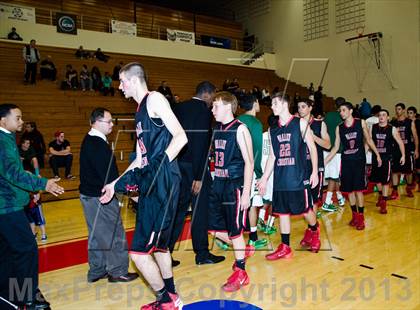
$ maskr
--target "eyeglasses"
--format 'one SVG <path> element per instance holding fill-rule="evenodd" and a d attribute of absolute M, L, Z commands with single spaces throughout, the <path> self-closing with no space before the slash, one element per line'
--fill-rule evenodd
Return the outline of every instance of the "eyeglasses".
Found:
<path fill-rule="evenodd" d="M 96 121 L 101 122 L 109 124 L 113 123 L 113 120 L 107 120 L 109 121 L 102 120 L 98 120 Z"/>

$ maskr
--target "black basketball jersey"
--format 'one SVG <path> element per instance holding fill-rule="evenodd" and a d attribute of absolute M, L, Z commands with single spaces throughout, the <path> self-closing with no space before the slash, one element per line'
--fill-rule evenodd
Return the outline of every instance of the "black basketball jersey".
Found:
<path fill-rule="evenodd" d="M 307 173 L 306 147 L 300 128 L 300 118 L 292 116 L 288 122 L 283 126 L 279 122 L 270 128 L 270 134 L 273 151 L 275 156 L 273 188 L 276 191 L 295 191 L 304 189 L 305 185 L 309 184 Z"/>
<path fill-rule="evenodd" d="M 233 179 L 243 177 L 244 173 L 244 162 L 241 151 L 237 142 L 237 129 L 242 124 L 239 120 L 235 119 L 225 125 L 221 124 L 214 129 L 213 149 L 215 156 L 215 180 L 228 178 Z"/>
<path fill-rule="evenodd" d="M 146 95 L 138 106 L 135 116 L 137 142 L 141 151 L 142 157 L 142 162 L 143 166 L 147 166 L 151 160 L 152 160 L 157 156 L 162 154 L 167 148 L 172 138 L 172 136 L 160 118 L 151 118 L 148 113 L 147 108 L 147 99 L 149 94 Z"/>
<path fill-rule="evenodd" d="M 379 124 L 374 124 L 372 128 L 372 139 L 380 155 L 382 160 L 390 160 L 392 156 L 392 150 L 394 143 L 394 139 L 392 134 L 393 126 L 388 124 L 384 127 L 379 126 Z M 373 156 L 373 160 L 376 161 L 376 156 Z"/>
<path fill-rule="evenodd" d="M 364 141 L 362 123 L 360 119 L 354 118 L 352 125 L 347 127 L 343 121 L 339 126 L 339 130 L 341 145 L 343 146 L 342 159 L 345 160 L 361 160 L 365 161 L 366 159 L 365 151 L 364 146 Z"/>
<path fill-rule="evenodd" d="M 322 122 L 324 121 L 312 118 L 309 122 L 310 127 L 313 132 L 313 134 L 320 138 L 322 138 L 321 134 Z M 316 143 L 315 143 L 317 151 L 318 159 L 318 171 L 324 171 L 324 166 L 323 149 L 321 146 Z M 307 147 L 307 160 L 308 160 L 307 164 L 307 168 L 310 174 L 312 171 L 312 165 L 310 157 L 309 149 Z"/>
<path fill-rule="evenodd" d="M 405 118 L 405 119 L 401 121 L 396 119 L 392 120 L 391 123 L 394 127 L 396 127 L 404 144 L 405 150 L 406 155 L 408 155 L 415 150 L 415 147 L 414 140 L 411 128 L 412 124 L 412 120 Z M 399 154 L 399 149 L 396 143 L 393 145 L 397 146 L 393 149 L 395 150 L 395 154 Z"/>

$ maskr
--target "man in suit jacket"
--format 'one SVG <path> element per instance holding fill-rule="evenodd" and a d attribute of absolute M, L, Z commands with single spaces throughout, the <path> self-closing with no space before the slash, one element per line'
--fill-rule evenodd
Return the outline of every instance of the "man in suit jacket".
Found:
<path fill-rule="evenodd" d="M 188 142 L 178 156 L 178 162 L 182 176 L 181 189 L 178 208 L 174 226 L 170 248 L 172 253 L 176 243 L 182 230 L 185 217 L 189 205 L 191 202 L 193 211 L 191 225 L 191 229 L 193 248 L 196 255 L 195 260 L 197 265 L 218 263 L 224 260 L 224 256 L 216 256 L 210 253 L 208 247 L 209 246 L 207 233 L 208 225 L 208 215 L 209 193 L 211 185 L 211 178 L 207 163 L 207 158 L 209 149 L 211 128 L 211 120 L 212 116 L 209 108 L 215 91 L 215 86 L 206 80 L 198 84 L 196 88 L 196 94 L 192 99 L 176 105 L 174 112 L 187 134 Z M 179 261 L 173 260 L 173 266 L 179 265 Z"/>

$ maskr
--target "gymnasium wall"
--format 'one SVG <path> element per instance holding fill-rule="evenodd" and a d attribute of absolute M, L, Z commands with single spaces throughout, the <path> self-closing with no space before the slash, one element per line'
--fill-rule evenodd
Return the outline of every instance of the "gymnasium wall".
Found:
<path fill-rule="evenodd" d="M 330 62 L 324 82 L 324 92 L 331 96 L 344 96 L 354 104 L 360 103 L 364 96 L 373 104 L 380 104 L 393 110 L 394 104 L 399 101 L 405 102 L 409 105 L 414 105 L 420 108 L 420 36 L 419 32 L 420 12 L 420 0 L 365 0 L 366 4 L 365 16 L 366 20 L 364 33 L 383 31 L 384 37 L 384 47 L 391 70 L 396 89 L 392 88 L 382 74 L 375 69 L 368 71 L 362 92 L 358 91 L 350 49 L 344 40 L 358 34 L 354 30 L 336 34 L 335 21 L 335 0 L 329 0 L 329 36 L 309 41 L 303 41 L 303 0 L 271 0 L 271 10 L 268 14 L 243 21 L 244 27 L 248 29 L 250 33 L 256 34 L 261 40 L 273 40 L 276 53 L 276 71 L 279 76 L 286 78 L 292 58 L 303 57 L 329 58 Z M 323 63 L 319 62 L 300 62 L 295 65 L 291 79 L 303 85 L 308 85 L 312 80 L 316 88 L 320 80 Z"/>
<path fill-rule="evenodd" d="M 40 24 L 29 24 L 25 22 L 17 21 L 2 20 L 0 23 L 0 37 L 6 37 L 12 26 L 16 27 L 18 32 L 26 42 L 33 38 L 36 39 L 38 45 L 54 46 L 58 47 L 73 48 L 76 50 L 81 44 L 86 50 L 95 50 L 99 47 L 105 52 L 110 52 L 160 57 L 207 62 L 211 63 L 235 65 L 240 65 L 240 59 L 242 52 L 233 50 L 222 49 L 184 43 L 172 42 L 139 37 L 134 37 L 84 30 L 78 30 L 77 36 L 57 33 L 55 26 Z M 259 60 L 254 62 L 250 67 L 275 70 L 275 54 L 266 54 Z"/>

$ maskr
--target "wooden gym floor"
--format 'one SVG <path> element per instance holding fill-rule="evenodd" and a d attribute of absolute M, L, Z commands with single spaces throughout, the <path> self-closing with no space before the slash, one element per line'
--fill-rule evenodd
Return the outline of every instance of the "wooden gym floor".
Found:
<path fill-rule="evenodd" d="M 377 193 L 366 194 L 366 230 L 358 231 L 348 225 L 350 214 L 348 202 L 340 212 L 323 215 L 321 223 L 322 250 L 316 254 L 299 250 L 299 243 L 306 225 L 302 219 L 293 219 L 292 225 L 291 244 L 294 249 L 294 255 L 292 259 L 269 262 L 264 259 L 267 250 L 257 252 L 247 263 L 247 271 L 251 280 L 250 284 L 234 294 L 224 293 L 220 288 L 231 272 L 233 253 L 223 251 L 214 246 L 212 253 L 226 256 L 226 261 L 216 265 L 195 266 L 187 228 L 182 237 L 186 240 L 179 243 L 179 250 L 174 253 L 174 257 L 182 262 L 174 271 L 177 287 L 185 305 L 201 300 L 220 299 L 244 301 L 265 309 L 420 309 L 420 259 L 420 193 L 416 192 L 414 198 L 406 198 L 404 188 L 400 187 L 400 200 L 388 201 L 388 215 L 381 215 L 375 205 Z M 40 258 L 40 288 L 55 309 L 139 309 L 140 305 L 154 300 L 154 296 L 141 279 L 125 284 L 110 284 L 105 279 L 92 284 L 86 283 L 87 263 L 87 231 L 80 203 L 77 199 L 44 203 L 43 208 L 47 223 L 48 243 L 39 246 Z M 134 213 L 124 207 L 121 212 L 129 241 L 134 227 Z M 270 237 L 270 241 L 275 248 L 279 243 L 279 234 Z"/>

